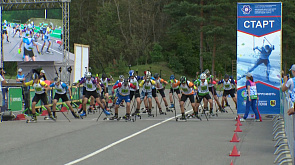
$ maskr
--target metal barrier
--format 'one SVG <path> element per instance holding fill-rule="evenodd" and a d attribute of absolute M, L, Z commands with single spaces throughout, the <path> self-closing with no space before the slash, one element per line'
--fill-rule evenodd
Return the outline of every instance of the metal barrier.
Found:
<path fill-rule="evenodd" d="M 273 117 L 273 123 L 274 121 L 273 129 L 274 141 L 276 141 L 275 147 L 276 147 L 274 154 L 278 156 L 276 158 L 274 162 L 274 163 L 278 163 L 280 165 L 286 164 L 291 165 L 295 164 L 294 163 L 294 127 L 294 117 L 293 115 L 289 116 L 287 113 L 288 109 L 290 109 L 293 105 L 288 93 L 284 92 L 285 93 L 281 92 L 281 102 L 282 106 L 281 107 L 282 109 L 280 115 L 277 115 Z"/>

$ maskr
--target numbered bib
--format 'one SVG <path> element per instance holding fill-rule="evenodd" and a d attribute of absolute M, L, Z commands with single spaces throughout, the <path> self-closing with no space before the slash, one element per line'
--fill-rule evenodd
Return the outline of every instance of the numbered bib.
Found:
<path fill-rule="evenodd" d="M 87 88 L 91 89 L 92 88 L 92 84 L 86 84 Z"/>
<path fill-rule="evenodd" d="M 124 93 L 128 93 L 130 91 L 127 89 L 122 89 L 122 91 L 120 92 Z"/>
<path fill-rule="evenodd" d="M 34 89 L 38 92 L 42 91 L 42 88 L 38 87 Z"/>
<path fill-rule="evenodd" d="M 152 87 L 149 86 L 145 86 L 145 89 L 148 90 Z"/>
<path fill-rule="evenodd" d="M 56 89 L 58 93 L 59 91 L 60 93 L 64 91 L 61 89 Z"/>
<path fill-rule="evenodd" d="M 188 89 L 186 88 L 182 88 L 182 89 L 184 92 L 188 92 Z"/>

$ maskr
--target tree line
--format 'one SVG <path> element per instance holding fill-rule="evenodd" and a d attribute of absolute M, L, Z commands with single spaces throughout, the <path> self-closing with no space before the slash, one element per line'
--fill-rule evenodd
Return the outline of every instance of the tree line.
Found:
<path fill-rule="evenodd" d="M 75 43 L 90 45 L 90 62 L 93 72 L 100 73 L 109 68 L 113 68 L 119 72 L 121 67 L 126 67 L 130 64 L 133 65 L 155 63 L 165 61 L 174 72 L 179 73 L 186 73 L 192 75 L 201 70 L 210 69 L 212 72 L 231 73 L 232 69 L 232 63 L 236 58 L 237 0 L 128 0 L 72 0 L 70 6 L 70 33 L 71 51 Z M 283 0 L 283 69 L 288 69 L 294 61 L 295 56 L 292 53 L 294 48 L 294 25 L 295 16 L 294 11 L 295 3 L 291 0 Z M 242 2 L 258 2 L 262 0 L 246 0 Z"/>

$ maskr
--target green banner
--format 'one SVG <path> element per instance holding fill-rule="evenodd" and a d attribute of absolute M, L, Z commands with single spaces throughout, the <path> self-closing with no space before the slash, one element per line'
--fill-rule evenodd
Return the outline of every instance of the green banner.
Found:
<path fill-rule="evenodd" d="M 78 88 L 74 86 L 73 86 L 71 90 L 72 94 L 72 100 L 79 100 L 79 90 L 80 92 L 79 88 Z"/>
<path fill-rule="evenodd" d="M 22 94 L 22 88 L 20 87 L 9 87 L 8 90 L 8 109 L 10 109 L 12 111 L 21 111 L 23 109 L 22 104 L 23 99 Z"/>

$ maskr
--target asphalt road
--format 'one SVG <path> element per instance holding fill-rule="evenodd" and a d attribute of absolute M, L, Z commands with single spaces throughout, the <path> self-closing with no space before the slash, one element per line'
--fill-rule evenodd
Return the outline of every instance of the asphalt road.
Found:
<path fill-rule="evenodd" d="M 18 49 L 20 44 L 21 38 L 19 38 L 19 34 L 17 33 L 14 38 L 13 35 L 12 28 L 9 28 L 8 31 L 9 35 L 9 39 L 10 43 L 9 44 L 6 40 L 6 36 L 4 37 L 3 44 L 4 57 L 4 61 L 23 61 L 23 47 L 21 54 L 18 54 Z M 46 43 L 46 44 L 43 51 L 44 53 L 40 55 L 37 52 L 36 47 L 34 47 L 34 54 L 36 57 L 36 61 L 62 61 L 63 57 L 62 52 L 63 51 L 58 49 L 59 45 L 59 44 L 56 43 L 56 40 L 60 40 L 61 39 L 52 38 L 51 36 L 51 40 L 52 44 L 49 50 L 53 53 L 49 54 L 45 53 L 46 49 L 47 49 L 48 43 Z M 44 41 L 41 40 L 41 37 L 40 37 L 37 42 L 38 47 L 40 51 L 44 42 Z"/>
<path fill-rule="evenodd" d="M 211 117 L 208 122 L 203 115 L 202 121 L 195 119 L 188 120 L 187 122 L 175 122 L 174 113 L 168 111 L 167 115 L 160 115 L 153 117 L 148 117 L 143 113 L 142 119 L 138 119 L 134 122 L 116 121 L 109 121 L 103 120 L 104 115 L 96 122 L 99 113 L 89 114 L 85 119 L 74 119 L 70 113 L 66 114 L 72 122 L 68 122 L 62 114 L 58 112 L 58 117 L 56 122 L 49 120 L 43 120 L 42 116 L 38 116 L 38 123 L 27 123 L 23 120 L 19 121 L 5 121 L 0 124 L 0 137 L 1 135 L 0 155 L 1 165 L 29 165 L 33 164 L 40 165 L 53 165 L 71 164 L 92 165 L 96 164 L 105 165 L 114 165 L 121 164 L 136 165 L 140 164 L 149 165 L 229 165 L 232 159 L 235 165 L 271 165 L 275 159 L 274 150 L 275 141 L 272 141 L 272 126 L 273 122 L 269 119 L 264 117 L 262 122 L 255 122 L 250 119 L 241 126 L 242 132 L 238 134 L 241 140 L 239 143 L 231 143 L 230 141 L 236 128 L 234 118 L 236 115 L 236 109 L 234 115 L 228 107 L 228 113 L 222 113 L 217 117 Z M 241 157 L 230 157 L 229 153 L 232 149 L 235 144 L 241 153 Z M 118 109 L 121 116 L 125 114 L 125 108 Z M 230 107 L 235 107 L 231 98 L 229 98 Z M 176 102 L 177 114 L 181 113 Z M 187 106 L 187 112 L 191 111 L 191 107 Z M 152 110 L 155 114 L 156 107 Z"/>

